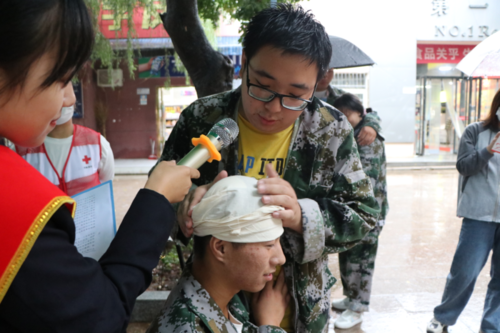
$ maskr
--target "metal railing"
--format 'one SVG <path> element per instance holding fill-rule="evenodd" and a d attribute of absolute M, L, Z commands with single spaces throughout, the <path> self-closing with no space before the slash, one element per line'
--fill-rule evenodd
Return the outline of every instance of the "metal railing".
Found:
<path fill-rule="evenodd" d="M 351 88 L 362 89 L 366 88 L 367 84 L 367 73 L 334 73 L 334 77 L 332 81 L 332 85 L 341 89 L 346 88 Z"/>

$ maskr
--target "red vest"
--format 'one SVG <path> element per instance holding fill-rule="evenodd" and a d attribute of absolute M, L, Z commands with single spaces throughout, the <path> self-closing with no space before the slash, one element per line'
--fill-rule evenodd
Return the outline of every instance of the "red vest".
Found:
<path fill-rule="evenodd" d="M 0 146 L 0 211 L 2 215 L 1 219 L 0 246 L 0 304 L 16 275 L 45 225 L 55 212 L 64 204 L 68 207 L 74 217 L 76 207 L 75 202 L 58 188 L 52 184 L 36 170 L 15 153 L 6 147 Z"/>
<path fill-rule="evenodd" d="M 28 148 L 16 147 L 17 152 L 30 164 L 46 177 L 50 181 L 66 193 L 71 196 L 90 188 L 100 184 L 98 170 L 101 157 L 101 151 L 100 134 L 86 127 L 74 125 L 73 139 L 65 165 L 61 176 L 59 175 L 48 155 L 44 144 L 36 148 Z"/>

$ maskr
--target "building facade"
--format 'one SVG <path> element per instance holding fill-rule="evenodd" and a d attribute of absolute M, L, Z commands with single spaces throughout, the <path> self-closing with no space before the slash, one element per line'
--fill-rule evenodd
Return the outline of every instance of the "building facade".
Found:
<path fill-rule="evenodd" d="M 495 14 L 500 13 L 500 0 L 410 0 L 402 2 L 397 0 L 355 0 L 351 1 L 329 0 L 310 0 L 302 3 L 303 7 L 310 9 L 325 26 L 329 34 L 344 38 L 356 44 L 377 63 L 371 68 L 343 69 L 335 72 L 334 84 L 359 96 L 365 105 L 379 112 L 383 122 L 383 133 L 388 143 L 414 143 L 416 154 L 451 153 L 455 152 L 460 132 L 464 126 L 484 115 L 499 84 L 497 78 L 482 78 L 468 80 L 454 67 L 473 47 L 500 28 L 500 23 Z M 138 70 L 133 80 L 124 65 L 120 67 L 121 72 L 112 74 L 94 71 L 82 80 L 80 99 L 82 115 L 75 122 L 105 132 L 117 158 L 147 158 L 153 151 L 157 155 L 183 107 L 196 97 L 182 73 L 177 71 L 172 53 L 173 46 L 157 15 L 139 10 L 134 15 L 137 38 L 134 42 L 134 48 L 141 50 L 142 56 L 137 58 Z M 238 42 L 238 24 L 222 24 L 217 34 L 219 50 L 233 60 L 236 76 L 241 68 L 241 47 Z M 115 50 L 125 49 L 126 24 L 116 20 L 111 10 L 103 8 L 101 19 L 101 32 L 110 39 Z M 112 80 L 115 74 L 119 84 L 112 88 L 105 84 L 105 80 Z M 158 12 L 165 10 L 158 1 Z M 240 83 L 235 76 L 235 87 Z"/>
<path fill-rule="evenodd" d="M 425 141 L 427 136 L 434 137 L 432 150 L 428 142 L 423 142 L 423 146 L 429 146 L 428 153 L 433 153 L 436 141 L 438 152 L 440 142 L 446 142 L 445 134 L 432 132 L 430 127 L 443 127 L 441 113 L 441 85 L 450 87 L 450 81 L 446 78 L 459 78 L 463 75 L 454 68 L 459 59 L 482 40 L 500 29 L 500 22 L 496 18 L 500 10 L 500 1 L 484 0 L 381 0 L 377 1 L 367 0 L 339 1 L 310 0 L 301 4 L 312 11 L 325 26 L 329 34 L 344 38 L 354 43 L 370 56 L 377 63 L 368 71 L 369 79 L 367 83 L 368 104 L 381 115 L 384 134 L 388 143 L 413 143 Z M 456 96 L 456 90 L 465 89 L 457 86 L 458 82 L 453 82 L 455 95 L 448 91 L 448 107 L 461 106 L 451 97 Z M 497 82 L 492 77 L 489 83 L 490 89 L 481 96 L 484 106 Z M 479 90 L 479 86 L 474 83 L 474 87 L 467 86 L 467 91 L 472 89 Z M 421 79 L 428 77 L 424 85 L 431 88 L 421 88 L 424 83 Z M 424 96 L 423 89 L 433 90 Z M 430 77 L 438 77 L 433 82 Z M 427 109 L 423 109 L 424 101 Z"/>
<path fill-rule="evenodd" d="M 164 2 L 158 1 L 153 13 L 136 7 L 132 15 L 135 28 L 133 47 L 137 55 L 135 59 L 137 70 L 132 76 L 125 63 L 120 64 L 117 69 L 110 71 L 100 68 L 99 62 L 95 64 L 94 69 L 88 68 L 77 87 L 79 91 L 77 98 L 78 110 L 74 118 L 74 122 L 99 131 L 105 135 L 113 150 L 115 158 L 153 158 L 160 153 L 163 145 L 181 110 L 196 98 L 196 92 L 190 85 L 183 71 L 178 69 L 173 52 L 173 45 L 157 13 L 165 11 Z M 101 11 L 99 20 L 101 33 L 111 41 L 112 48 L 119 53 L 128 47 L 126 37 L 128 30 L 126 21 L 116 17 L 112 9 L 105 6 Z M 241 47 L 238 43 L 238 25 L 223 22 L 216 34 L 220 52 L 232 58 L 236 76 L 241 66 Z"/>

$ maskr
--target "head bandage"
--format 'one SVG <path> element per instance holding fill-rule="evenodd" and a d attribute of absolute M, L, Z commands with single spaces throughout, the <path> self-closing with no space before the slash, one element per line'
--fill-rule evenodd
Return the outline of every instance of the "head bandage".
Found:
<path fill-rule="evenodd" d="M 273 218 L 271 214 L 285 208 L 278 206 L 264 205 L 261 200 L 262 196 L 257 191 L 257 179 L 243 176 L 231 176 L 223 179 L 214 184 L 199 203 L 194 207 L 192 215 L 195 236 L 206 236 L 211 235 L 221 240 L 239 243 L 251 243 L 271 241 L 277 239 L 284 231 L 281 219 Z"/>

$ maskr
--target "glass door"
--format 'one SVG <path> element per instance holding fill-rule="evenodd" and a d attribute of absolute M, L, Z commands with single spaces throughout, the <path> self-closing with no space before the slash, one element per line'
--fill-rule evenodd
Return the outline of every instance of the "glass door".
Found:
<path fill-rule="evenodd" d="M 500 88 L 500 79 L 443 77 L 422 77 L 417 80 L 415 122 L 415 151 L 416 155 L 457 153 L 459 141 L 467 125 L 480 121 L 490 112 L 491 103 L 495 94 Z"/>
<path fill-rule="evenodd" d="M 422 126 L 424 127 L 424 143 L 425 153 L 431 155 L 438 154 L 440 153 L 441 131 L 444 127 L 442 129 L 442 114 L 444 114 L 441 103 L 442 79 L 434 78 L 424 78 L 425 95 L 424 114 L 424 118 Z"/>
<path fill-rule="evenodd" d="M 424 97 L 425 89 L 424 78 L 418 78 L 416 82 L 416 94 L 415 117 L 415 126 L 414 151 L 416 155 L 422 156 L 424 153 L 424 147 L 425 143 L 424 140 L 425 136 L 424 123 Z"/>

